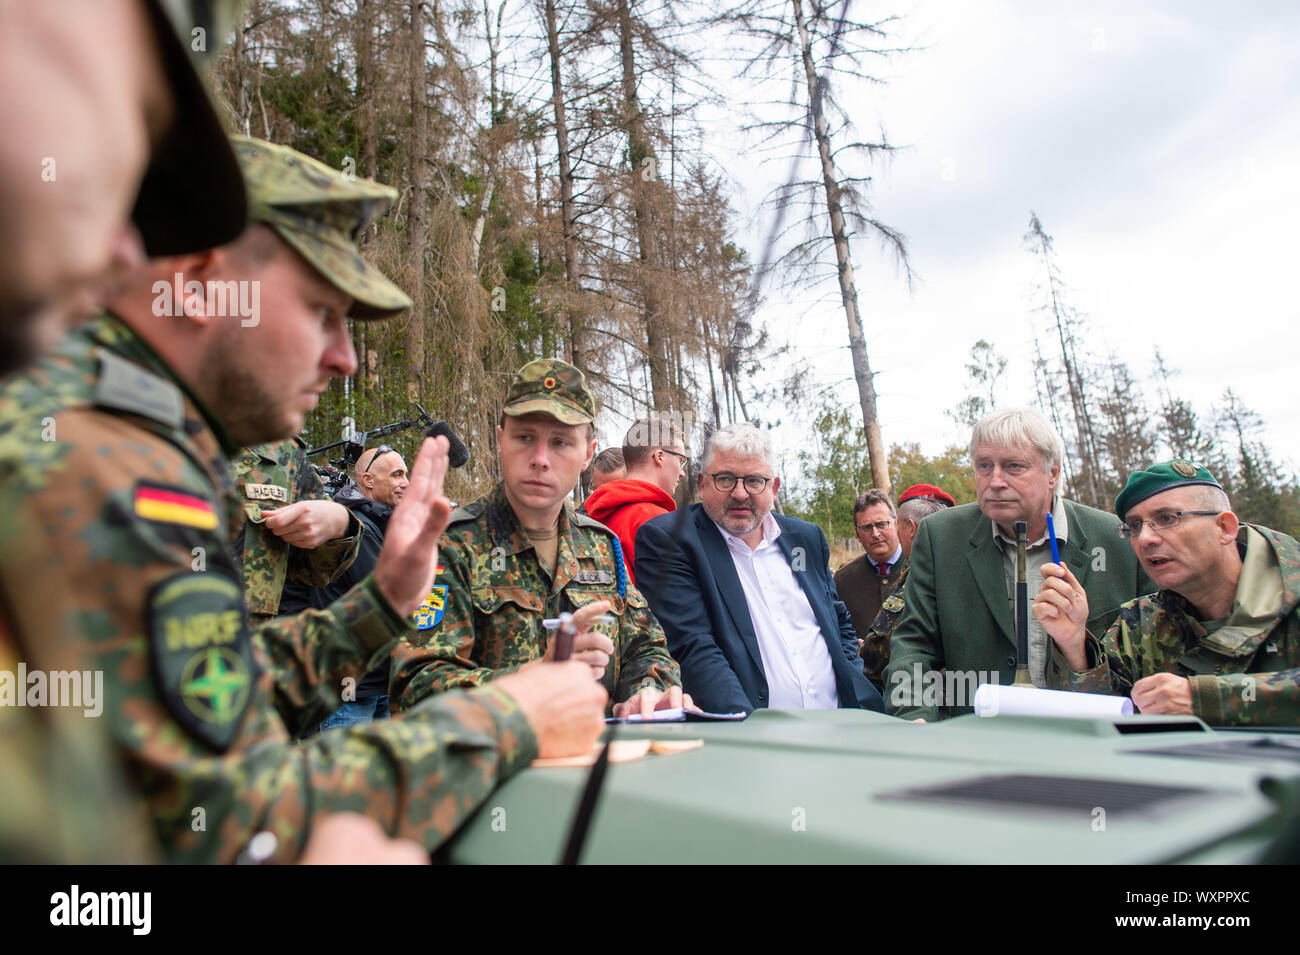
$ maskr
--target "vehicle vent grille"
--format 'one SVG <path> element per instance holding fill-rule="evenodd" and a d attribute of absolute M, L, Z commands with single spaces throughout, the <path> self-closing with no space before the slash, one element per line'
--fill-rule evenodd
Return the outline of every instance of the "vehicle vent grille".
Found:
<path fill-rule="evenodd" d="M 934 802 L 1009 811 L 1028 810 L 1067 815 L 1088 814 L 1100 806 L 1109 815 L 1132 813 L 1154 813 L 1169 810 L 1177 804 L 1214 796 L 1216 791 L 1202 788 L 1137 782 L 1127 780 L 1022 774 L 980 776 L 931 786 L 913 787 L 879 794 L 877 798 L 888 800 Z"/>
<path fill-rule="evenodd" d="M 1270 737 L 1254 739 L 1238 739 L 1153 748 L 1129 750 L 1128 753 L 1202 759 L 1248 762 L 1276 760 L 1300 764 L 1300 740 Z"/>

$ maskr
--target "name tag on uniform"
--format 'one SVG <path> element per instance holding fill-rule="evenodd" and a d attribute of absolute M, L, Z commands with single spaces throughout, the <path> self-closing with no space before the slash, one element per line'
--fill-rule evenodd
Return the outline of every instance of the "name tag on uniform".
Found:
<path fill-rule="evenodd" d="M 610 585 L 614 583 L 614 577 L 610 572 L 602 570 L 579 570 L 574 576 L 574 581 L 579 584 L 584 585 Z"/>
<path fill-rule="evenodd" d="M 254 500 L 270 500 L 285 503 L 288 498 L 287 489 L 278 485 L 268 484 L 246 484 L 244 487 L 247 498 Z"/>

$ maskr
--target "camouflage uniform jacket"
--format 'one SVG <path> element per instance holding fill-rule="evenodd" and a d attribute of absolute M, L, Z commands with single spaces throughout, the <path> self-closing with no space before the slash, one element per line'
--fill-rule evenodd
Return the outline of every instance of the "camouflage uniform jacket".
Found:
<path fill-rule="evenodd" d="M 296 859 L 321 813 L 363 811 L 393 833 L 435 848 L 473 811 L 499 781 L 536 755 L 537 738 L 510 696 L 490 688 L 433 699 L 407 718 L 327 733 L 298 746 L 276 708 L 317 717 L 322 704 L 334 707 L 342 678 L 359 676 L 389 653 L 394 639 L 413 624 L 396 614 L 369 577 L 326 610 L 277 621 L 251 634 L 230 550 L 231 529 L 243 514 L 227 465 L 232 448 L 216 421 L 133 332 L 111 316 L 102 316 L 67 336 L 55 355 L 0 386 L 0 526 L 11 534 L 0 549 L 0 586 L 19 644 L 67 642 L 83 666 L 104 673 L 103 720 L 129 783 L 145 798 L 166 858 L 177 861 L 232 861 L 264 830 L 275 836 L 272 862 Z"/>
<path fill-rule="evenodd" d="M 596 625 L 611 637 L 615 650 L 602 681 L 613 702 L 621 702 L 639 691 L 646 679 L 659 688 L 680 684 L 680 669 L 667 650 L 665 637 L 641 593 L 629 583 L 625 599 L 617 593 L 621 559 L 614 553 L 614 533 L 589 517 L 578 516 L 566 502 L 560 521 L 555 581 L 551 581 L 506 497 L 501 483 L 488 495 L 456 511 L 440 545 L 439 560 L 443 568 L 436 579 L 433 614 L 422 631 L 404 636 L 394 651 L 389 702 L 399 711 L 434 693 L 484 683 L 502 671 L 513 670 L 544 655 L 549 636 L 541 621 L 601 599 L 611 601 L 614 623 Z"/>
<path fill-rule="evenodd" d="M 890 642 L 894 628 L 905 607 L 904 590 L 911 562 L 905 560 L 892 590 L 882 602 L 880 611 L 865 635 L 859 653 L 864 662 L 864 674 L 877 688 L 884 691 L 883 672 L 889 660 Z"/>
<path fill-rule="evenodd" d="M 1096 664 L 1082 673 L 1073 673 L 1055 647 L 1051 665 L 1060 688 L 1128 696 L 1135 681 L 1165 671 L 1191 678 L 1193 713 L 1212 725 L 1300 725 L 1300 546 L 1293 538 L 1267 528 L 1251 525 L 1266 539 L 1277 557 L 1282 576 L 1282 601 L 1274 624 L 1237 645 L 1225 645 L 1219 634 L 1208 634 L 1189 603 L 1181 596 L 1165 589 L 1124 604 L 1116 621 L 1099 641 L 1090 633 L 1087 638 L 1088 659 Z"/>
<path fill-rule="evenodd" d="M 76 660 L 55 661 L 47 654 L 19 653 L 0 618 L 0 678 L 9 684 L 0 690 L 0 854 L 0 864 L 29 863 L 88 864 L 155 862 L 157 851 L 141 807 L 128 798 L 102 724 L 83 695 L 78 706 L 29 706 L 34 691 L 33 670 L 44 674 L 47 689 L 55 673 L 76 671 Z M 49 641 L 32 649 L 57 651 L 58 647 Z"/>
<path fill-rule="evenodd" d="M 349 511 L 349 528 L 345 536 L 311 549 L 294 548 L 265 528 L 266 515 L 279 507 L 305 500 L 330 500 L 324 488 L 295 440 L 287 440 L 243 449 L 233 462 L 236 484 L 247 520 L 238 525 L 235 552 L 242 555 L 242 577 L 250 615 L 260 622 L 276 616 L 287 579 L 306 588 L 326 587 L 355 560 L 361 543 L 361 526 Z"/>

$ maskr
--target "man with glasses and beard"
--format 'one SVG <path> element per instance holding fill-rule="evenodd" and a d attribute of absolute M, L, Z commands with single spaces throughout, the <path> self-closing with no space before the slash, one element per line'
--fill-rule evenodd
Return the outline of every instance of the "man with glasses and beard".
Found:
<path fill-rule="evenodd" d="M 829 546 L 819 527 L 771 512 L 780 485 L 768 436 L 751 424 L 732 424 L 714 431 L 706 444 L 697 481 L 701 502 L 643 523 L 636 537 L 638 580 L 666 634 L 670 650 L 682 669 L 683 688 L 705 711 L 748 712 L 758 708 L 883 708 L 882 696 L 864 677 L 857 638 L 829 570 Z"/>

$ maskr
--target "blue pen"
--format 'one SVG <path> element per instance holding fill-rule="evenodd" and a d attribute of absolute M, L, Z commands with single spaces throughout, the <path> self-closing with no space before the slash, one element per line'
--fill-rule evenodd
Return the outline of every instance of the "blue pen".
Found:
<path fill-rule="evenodd" d="M 1053 564 L 1061 565 L 1059 549 L 1052 514 L 1048 513 L 1046 516 L 1048 536 L 1051 549 L 1051 556 Z"/>

